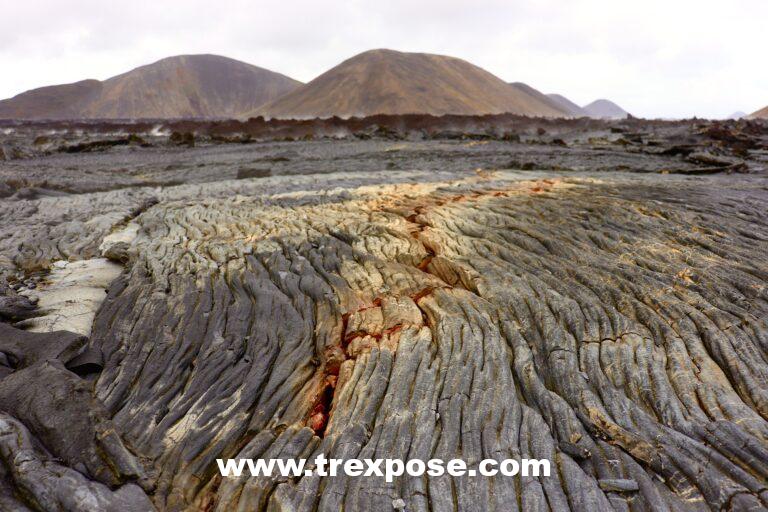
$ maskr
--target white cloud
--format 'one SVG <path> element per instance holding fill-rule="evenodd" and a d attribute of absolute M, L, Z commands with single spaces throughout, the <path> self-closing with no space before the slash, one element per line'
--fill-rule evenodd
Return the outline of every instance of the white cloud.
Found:
<path fill-rule="evenodd" d="M 0 97 L 7 97 L 34 87 L 92 77 L 102 79 L 169 55 L 185 53 L 216 53 L 244 60 L 306 81 L 344 59 L 367 49 L 381 47 L 448 54 L 467 59 L 510 81 L 524 81 L 545 92 L 561 92 L 581 104 L 600 97 L 609 97 L 639 116 L 724 116 L 735 110 L 752 111 L 768 104 L 768 68 L 765 64 L 765 21 L 768 17 L 768 2 L 757 0 L 710 1 L 706 0 L 647 0 L 640 2 L 597 0 L 464 0 L 316 1 L 174 0 L 129 2 L 28 0 L 5 5 L 0 23 Z"/>

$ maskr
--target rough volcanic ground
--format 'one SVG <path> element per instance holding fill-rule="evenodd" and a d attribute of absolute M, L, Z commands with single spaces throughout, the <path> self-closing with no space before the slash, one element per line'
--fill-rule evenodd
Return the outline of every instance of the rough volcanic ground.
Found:
<path fill-rule="evenodd" d="M 761 510 L 768 507 L 768 199 L 766 125 L 758 123 L 647 123 L 631 120 L 621 123 L 533 122 L 501 135 L 475 130 L 348 129 L 334 140 L 254 142 L 246 124 L 223 136 L 219 125 L 200 124 L 170 137 L 161 129 L 81 128 L 12 124 L 5 128 L 0 144 L 13 159 L 0 162 L 0 396 L 0 510 L 67 511 L 393 510 L 403 500 L 406 510 L 733 510 Z M 555 469 L 550 477 L 439 478 L 261 478 L 223 479 L 217 475 L 216 457 L 312 457 L 319 453 L 338 458 L 463 458 L 473 465 L 486 458 L 549 458 Z"/>

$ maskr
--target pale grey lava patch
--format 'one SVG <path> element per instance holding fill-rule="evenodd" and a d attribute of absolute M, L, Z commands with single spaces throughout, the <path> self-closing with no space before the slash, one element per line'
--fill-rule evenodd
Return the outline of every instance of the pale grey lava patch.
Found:
<path fill-rule="evenodd" d="M 51 272 L 45 281 L 38 288 L 24 292 L 29 298 L 38 298 L 38 306 L 43 315 L 23 321 L 21 326 L 30 331 L 37 332 L 50 332 L 60 330 L 65 330 L 89 336 L 95 314 L 106 296 L 105 292 L 111 282 L 119 276 L 123 269 L 121 265 L 112 262 L 105 258 L 95 258 L 93 259 L 72 262 L 60 261 L 54 262 Z"/>

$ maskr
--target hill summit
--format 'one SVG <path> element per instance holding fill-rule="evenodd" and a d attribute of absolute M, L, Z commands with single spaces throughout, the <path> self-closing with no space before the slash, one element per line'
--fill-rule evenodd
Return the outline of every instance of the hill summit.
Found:
<path fill-rule="evenodd" d="M 506 113 L 513 113 L 534 116 L 560 117 L 568 114 L 551 102 L 543 100 L 509 84 L 487 71 L 466 61 L 453 57 L 422 53 L 408 53 L 383 49 L 377 49 L 358 54 L 324 73 L 305 85 L 266 105 L 254 112 L 269 117 L 284 118 L 345 117 L 381 114 L 398 114 L 421 113 L 436 115 L 451 114 L 476 115 Z"/>
<path fill-rule="evenodd" d="M 70 84 L 50 86 L 31 90 L 0 102 L 0 118 L 27 119 L 208 118 L 227 118 L 240 116 L 275 98 L 296 88 L 300 83 L 286 76 L 236 60 L 220 56 L 204 54 L 169 57 L 148 65 L 142 66 L 104 81 L 86 80 Z"/>

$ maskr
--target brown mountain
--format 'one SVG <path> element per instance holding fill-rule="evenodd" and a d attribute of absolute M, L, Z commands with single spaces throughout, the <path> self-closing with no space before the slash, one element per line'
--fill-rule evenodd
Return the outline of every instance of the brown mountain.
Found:
<path fill-rule="evenodd" d="M 418 53 L 406 53 L 381 49 L 364 52 L 345 61 L 316 78 L 304 86 L 258 109 L 253 113 L 278 118 L 345 117 L 384 114 L 427 113 L 434 115 L 451 114 L 466 114 L 473 115 L 509 112 L 534 116 L 562 116 L 567 113 L 553 105 L 514 87 L 488 72 L 463 60 L 446 56 Z"/>
<path fill-rule="evenodd" d="M 30 91 L 0 102 L 0 118 L 36 119 L 89 118 L 203 118 L 238 117 L 298 87 L 300 83 L 286 76 L 239 61 L 215 55 L 187 55 L 167 58 L 100 82 L 96 80 L 88 80 L 71 84 L 46 87 Z"/>
<path fill-rule="evenodd" d="M 100 93 L 103 83 L 92 79 L 69 84 L 43 87 L 22 93 L 10 99 L 0 101 L 0 119 L 35 119 L 52 117 L 61 118 L 72 118 L 77 117 L 89 100 L 95 97 Z"/>
<path fill-rule="evenodd" d="M 768 119 L 768 106 L 764 108 L 753 113 L 748 116 L 751 119 Z"/>

